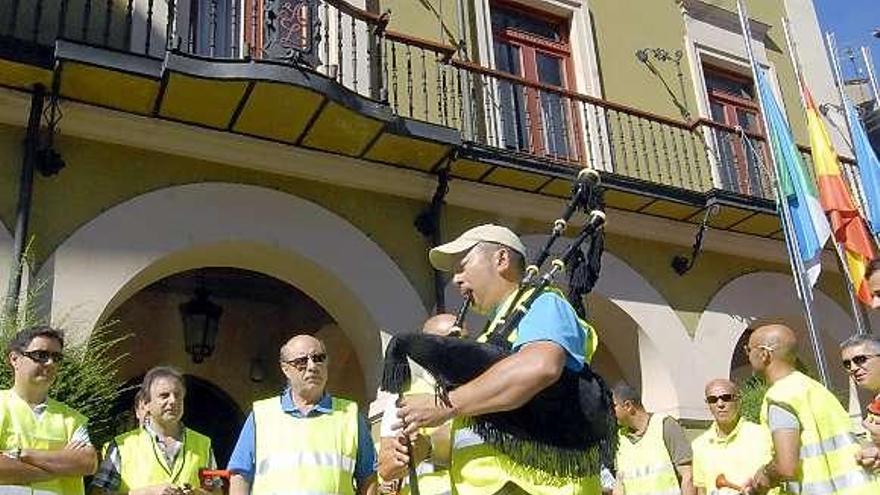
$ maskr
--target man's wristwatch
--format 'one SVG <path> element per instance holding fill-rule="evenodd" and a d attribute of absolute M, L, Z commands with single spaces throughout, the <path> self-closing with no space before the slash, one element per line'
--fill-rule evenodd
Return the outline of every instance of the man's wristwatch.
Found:
<path fill-rule="evenodd" d="M 11 459 L 15 460 L 19 460 L 21 456 L 23 450 L 19 447 L 16 448 L 12 449 L 3 452 L 3 455 Z"/>

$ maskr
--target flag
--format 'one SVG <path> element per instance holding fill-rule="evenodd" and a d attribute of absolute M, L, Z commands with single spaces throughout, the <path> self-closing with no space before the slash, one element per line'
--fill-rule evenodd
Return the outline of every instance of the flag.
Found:
<path fill-rule="evenodd" d="M 821 253 L 831 233 L 829 225 L 821 206 L 815 186 L 804 165 L 782 110 L 770 88 L 762 69 L 755 66 L 757 85 L 768 126 L 767 132 L 772 148 L 777 168 L 776 173 L 779 183 L 778 209 L 785 207 L 781 202 L 784 200 L 790 212 L 791 228 L 797 243 L 797 256 L 800 260 L 806 273 L 810 289 L 814 286 L 821 272 Z"/>
<path fill-rule="evenodd" d="M 876 235 L 880 234 L 880 162 L 868 139 L 864 126 L 861 122 L 854 106 L 848 97 L 843 99 L 848 115 L 848 121 L 860 177 L 864 199 L 864 209 L 871 231 Z"/>
<path fill-rule="evenodd" d="M 820 202 L 830 220 L 835 241 L 842 245 L 851 282 L 858 299 L 864 304 L 870 305 L 873 298 L 865 277 L 868 262 L 874 258 L 872 241 L 859 211 L 854 205 L 852 198 L 842 175 L 838 156 L 833 148 L 827 129 L 816 107 L 809 90 L 804 87 L 804 98 L 807 116 L 807 123 L 816 178 L 818 186 Z"/>

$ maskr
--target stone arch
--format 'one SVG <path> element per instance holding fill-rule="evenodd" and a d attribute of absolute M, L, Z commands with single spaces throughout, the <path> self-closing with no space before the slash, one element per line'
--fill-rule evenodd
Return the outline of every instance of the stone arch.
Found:
<path fill-rule="evenodd" d="M 754 272 L 737 277 L 726 284 L 714 295 L 701 316 L 695 336 L 695 343 L 702 366 L 710 377 L 723 377 L 728 376 L 736 345 L 751 322 L 761 318 L 781 318 L 803 327 L 802 306 L 796 295 L 791 277 L 787 274 L 767 272 Z M 813 311 L 817 327 L 822 337 L 827 366 L 834 390 L 841 392 L 848 390 L 847 379 L 839 368 L 835 355 L 838 343 L 850 335 L 855 327 L 851 316 L 833 300 L 819 290 L 814 290 Z M 799 340 L 800 356 L 813 356 L 810 344 L 805 335 Z M 804 363 L 810 367 L 816 366 L 814 359 L 804 359 Z"/>
<path fill-rule="evenodd" d="M 422 323 L 427 313 L 421 299 L 400 269 L 380 247 L 345 219 L 314 203 L 279 191 L 255 186 L 224 183 L 198 183 L 151 191 L 107 210 L 74 232 L 41 268 L 39 278 L 48 282 L 52 321 L 74 330 L 81 339 L 125 300 L 154 281 L 183 270 L 212 266 L 234 267 L 261 272 L 300 288 L 330 313 L 357 349 L 367 388 L 374 390 L 379 378 L 383 339 L 389 334 L 409 331 Z"/>

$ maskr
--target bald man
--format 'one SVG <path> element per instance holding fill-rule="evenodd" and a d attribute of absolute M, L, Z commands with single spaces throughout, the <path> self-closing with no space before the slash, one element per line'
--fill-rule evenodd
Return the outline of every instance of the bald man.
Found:
<path fill-rule="evenodd" d="M 761 423 L 770 430 L 774 453 L 771 460 L 757 470 L 750 480 L 744 484 L 744 492 L 762 494 L 779 485 L 785 492 L 797 494 L 824 494 L 867 495 L 880 493 L 880 487 L 856 461 L 859 448 L 848 414 L 834 395 L 821 384 L 796 370 L 797 339 L 792 329 L 782 324 L 768 324 L 757 327 L 749 338 L 746 350 L 752 369 L 764 378 L 770 386 L 761 405 Z"/>
<path fill-rule="evenodd" d="M 748 481 L 756 470 L 770 461 L 772 445 L 769 431 L 765 428 L 741 417 L 741 398 L 738 386 L 728 379 L 716 379 L 707 383 L 704 390 L 706 404 L 715 420 L 709 429 L 692 442 L 693 459 L 693 479 L 698 495 L 733 495 L 740 492 L 729 486 L 719 488 L 715 485 L 719 475 L 723 475 L 731 484 L 741 486 Z"/>
<path fill-rule="evenodd" d="M 376 454 L 369 429 L 355 402 L 331 396 L 325 391 L 328 375 L 329 358 L 323 343 L 310 335 L 296 335 L 280 349 L 280 367 L 289 385 L 277 396 L 256 402 L 244 425 L 229 463 L 231 495 L 286 493 L 357 494 L 375 494 L 377 490 L 375 467 Z"/>

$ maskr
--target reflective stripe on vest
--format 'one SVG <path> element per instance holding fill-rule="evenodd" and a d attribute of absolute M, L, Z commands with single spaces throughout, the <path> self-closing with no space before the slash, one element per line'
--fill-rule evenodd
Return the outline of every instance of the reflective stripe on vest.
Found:
<path fill-rule="evenodd" d="M 276 453 L 267 457 L 262 459 L 259 463 L 256 471 L 258 475 L 265 475 L 271 470 L 280 470 L 311 466 L 312 467 L 324 467 L 335 468 L 340 470 L 353 472 L 355 465 L 355 459 L 334 453 L 326 452 L 292 452 Z"/>
<path fill-rule="evenodd" d="M 257 469 L 251 491 L 252 495 L 294 494 L 298 495 L 313 494 L 354 495 L 354 472 L 356 464 L 358 441 L 358 409 L 356 403 L 344 399 L 332 398 L 332 411 L 301 417 L 294 416 L 282 410 L 280 396 L 254 403 L 253 408 L 255 431 L 255 464 Z M 296 489 L 290 486 L 295 479 Z"/>
<path fill-rule="evenodd" d="M 654 465 L 637 467 L 631 470 L 620 469 L 621 476 L 624 478 L 640 478 L 657 475 L 665 472 L 672 471 L 674 472 L 674 467 L 669 463 L 662 463 Z"/>
<path fill-rule="evenodd" d="M 775 383 L 767 391 L 761 409 L 761 421 L 768 425 L 768 410 L 772 403 L 793 412 L 800 422 L 800 442 L 802 446 L 800 453 L 799 479 L 786 483 L 786 490 L 791 493 L 803 495 L 877 495 L 880 491 L 880 481 L 874 480 L 855 462 L 855 455 L 860 448 L 853 435 L 852 426 L 849 416 L 835 396 L 819 383 L 798 372 L 794 372 Z"/>
<path fill-rule="evenodd" d="M 847 432 L 835 436 L 809 445 L 802 446 L 800 450 L 800 458 L 803 459 L 832 453 L 837 450 L 843 449 L 857 443 L 854 434 Z"/>
<path fill-rule="evenodd" d="M 631 441 L 628 437 L 621 432 L 619 436 L 619 447 L 617 457 L 617 467 L 626 495 L 680 495 L 680 487 L 675 469 L 663 438 L 663 424 L 667 416 L 660 414 L 655 414 L 650 417 L 648 425 L 642 437 L 636 442 Z"/>
<path fill-rule="evenodd" d="M 62 494 L 50 491 L 35 489 L 28 487 L 8 485 L 0 485 L 0 494 L 5 495 L 62 495 Z"/>
<path fill-rule="evenodd" d="M 120 459 L 120 492 L 124 493 L 134 490 L 163 483 L 171 483 L 177 485 L 188 484 L 199 487 L 198 469 L 208 467 L 211 455 L 211 442 L 208 437 L 185 427 L 183 433 L 182 444 L 172 466 L 168 466 L 165 457 L 152 434 L 145 428 L 139 428 L 115 437 Z"/>
<path fill-rule="evenodd" d="M 483 439 L 470 428 L 466 427 L 461 428 L 456 430 L 454 434 L 453 443 L 453 449 L 460 449 L 485 443 Z"/>
<path fill-rule="evenodd" d="M 786 490 L 792 493 L 803 495 L 829 495 L 844 490 L 861 486 L 871 482 L 870 478 L 866 473 L 860 472 L 852 472 L 834 478 L 830 481 L 820 481 L 801 485 L 796 482 L 789 482 L 785 484 Z"/>
<path fill-rule="evenodd" d="M 77 429 L 86 424 L 86 418 L 78 412 L 59 402 L 48 398 L 46 408 L 38 418 L 34 415 L 32 408 L 12 390 L 0 390 L 0 450 L 19 448 L 25 449 L 60 450 L 66 446 Z M 27 486 L 16 485 L 15 489 L 25 489 L 24 493 L 78 495 L 85 494 L 82 476 L 69 476 L 31 484 Z M 1 493 L 7 493 L 5 486 Z"/>

